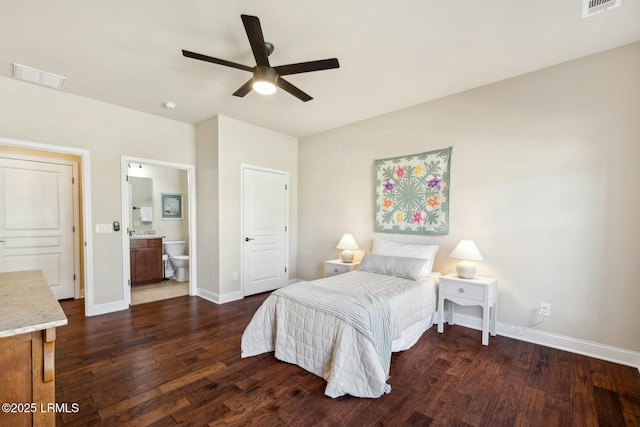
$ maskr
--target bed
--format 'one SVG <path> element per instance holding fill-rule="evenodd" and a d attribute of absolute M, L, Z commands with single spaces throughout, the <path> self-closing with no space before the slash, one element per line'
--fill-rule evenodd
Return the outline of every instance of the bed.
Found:
<path fill-rule="evenodd" d="M 327 380 L 325 394 L 333 398 L 345 395 L 374 398 L 392 391 L 388 383 L 391 352 L 408 350 L 433 323 L 437 300 L 436 289 L 438 274 L 431 271 L 438 247 L 433 245 L 406 245 L 375 238 L 373 252 L 365 255 L 357 271 L 308 282 L 300 282 L 275 290 L 257 310 L 242 336 L 241 354 L 243 358 L 273 351 L 277 359 L 294 364 Z"/>

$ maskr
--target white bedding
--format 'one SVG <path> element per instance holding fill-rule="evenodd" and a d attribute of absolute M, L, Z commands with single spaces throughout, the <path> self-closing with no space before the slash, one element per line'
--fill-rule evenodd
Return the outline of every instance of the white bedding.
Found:
<path fill-rule="evenodd" d="M 326 396 L 336 397 L 348 394 L 359 397 L 378 397 L 390 389 L 387 383 L 388 373 L 382 365 L 372 342 L 352 327 L 337 317 L 272 294 L 264 302 L 254 315 L 242 337 L 242 358 L 273 351 L 277 359 L 297 365 L 327 380 Z M 397 277 L 359 271 L 352 272 L 314 281 L 314 285 L 375 295 L 388 301 L 389 308 L 393 351 L 405 350 L 414 344 L 420 336 L 433 323 L 431 318 L 436 308 L 435 275 L 415 281 Z"/>

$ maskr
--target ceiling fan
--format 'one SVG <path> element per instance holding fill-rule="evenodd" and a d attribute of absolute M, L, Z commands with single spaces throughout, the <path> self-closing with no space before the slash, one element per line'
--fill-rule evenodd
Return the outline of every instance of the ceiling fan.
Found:
<path fill-rule="evenodd" d="M 261 25 L 258 17 L 243 14 L 241 16 L 256 63 L 256 67 L 253 67 L 185 50 L 182 50 L 183 56 L 243 70 L 253 73 L 253 77 L 232 94 L 242 98 L 253 89 L 262 94 L 270 94 L 275 92 L 277 86 L 304 102 L 310 101 L 312 97 L 295 86 L 282 78 L 282 76 L 339 68 L 339 61 L 335 58 L 291 64 L 272 67 L 269 62 L 268 56 L 273 52 L 274 46 L 270 43 L 264 41 Z"/>

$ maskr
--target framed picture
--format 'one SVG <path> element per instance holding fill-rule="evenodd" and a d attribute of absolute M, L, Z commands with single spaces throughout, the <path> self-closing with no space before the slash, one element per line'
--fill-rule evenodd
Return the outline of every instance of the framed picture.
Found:
<path fill-rule="evenodd" d="M 162 193 L 161 202 L 162 219 L 174 219 L 183 220 L 183 213 L 182 194 L 172 194 Z"/>

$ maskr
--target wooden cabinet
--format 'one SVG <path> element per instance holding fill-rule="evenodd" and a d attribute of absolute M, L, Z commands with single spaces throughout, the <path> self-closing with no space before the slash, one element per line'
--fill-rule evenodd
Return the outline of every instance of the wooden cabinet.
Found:
<path fill-rule="evenodd" d="M 0 339 L 0 379 L 3 389 L 0 394 L 3 405 L 12 405 L 7 408 L 3 407 L 3 411 L 0 415 L 0 425 L 23 426 L 55 426 L 55 413 L 53 408 L 49 408 L 49 403 L 55 403 L 55 387 L 53 366 L 54 360 L 55 327 L 45 331 L 41 330 Z"/>
<path fill-rule="evenodd" d="M 161 281 L 163 277 L 162 262 L 162 239 L 130 239 L 130 253 L 131 285 L 153 283 Z"/>
<path fill-rule="evenodd" d="M 40 270 L 0 273 L 0 299 L 2 303 L 0 319 L 0 402 L 2 406 L 0 426 L 55 426 L 56 411 L 68 410 L 78 412 L 78 407 L 69 403 L 68 408 L 56 407 L 55 388 L 55 351 L 56 327 L 67 325 L 67 319 Z"/>

